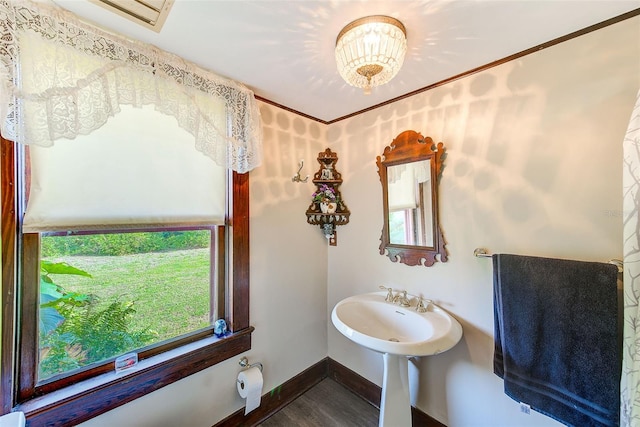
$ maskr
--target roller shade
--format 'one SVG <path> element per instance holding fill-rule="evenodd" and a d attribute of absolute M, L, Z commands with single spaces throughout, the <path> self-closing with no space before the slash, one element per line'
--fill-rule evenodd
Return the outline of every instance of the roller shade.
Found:
<path fill-rule="evenodd" d="M 140 108 L 122 106 L 121 111 L 104 126 L 88 135 L 79 136 L 72 140 L 60 140 L 52 147 L 29 146 L 31 181 L 28 201 L 23 222 L 23 232 L 89 229 L 130 228 L 155 225 L 168 226 L 214 224 L 224 224 L 226 211 L 226 170 L 194 148 L 193 136 L 178 126 L 174 118 L 155 111 L 151 106 Z"/>
<path fill-rule="evenodd" d="M 418 184 L 426 182 L 430 179 L 430 160 L 413 162 L 389 167 L 387 171 L 388 177 L 388 203 L 390 211 L 394 211 L 417 208 L 419 200 L 418 193 Z"/>

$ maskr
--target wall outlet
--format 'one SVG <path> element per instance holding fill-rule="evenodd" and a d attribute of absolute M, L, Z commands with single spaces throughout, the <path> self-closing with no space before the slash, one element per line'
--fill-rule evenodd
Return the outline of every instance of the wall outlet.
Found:
<path fill-rule="evenodd" d="M 329 237 L 329 245 L 332 246 L 337 246 L 337 232 L 334 228 L 333 234 Z"/>

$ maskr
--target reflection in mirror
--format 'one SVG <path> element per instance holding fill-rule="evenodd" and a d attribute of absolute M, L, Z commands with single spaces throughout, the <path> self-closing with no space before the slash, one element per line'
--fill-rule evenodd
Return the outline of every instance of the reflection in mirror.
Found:
<path fill-rule="evenodd" d="M 387 171 L 388 189 L 389 231 L 391 244 L 423 246 L 432 247 L 433 243 L 432 205 L 431 194 L 431 173 L 430 160 L 424 160 L 388 167 Z"/>
<path fill-rule="evenodd" d="M 438 220 L 438 182 L 444 157 L 444 147 L 442 143 L 434 144 L 433 140 L 414 131 L 406 131 L 397 136 L 390 146 L 386 147 L 383 156 L 376 158 L 383 191 L 384 222 L 380 248 L 380 253 L 385 254 L 393 261 L 399 261 L 408 265 L 421 265 L 432 266 L 438 254 L 442 262 L 447 260 L 444 241 Z"/>

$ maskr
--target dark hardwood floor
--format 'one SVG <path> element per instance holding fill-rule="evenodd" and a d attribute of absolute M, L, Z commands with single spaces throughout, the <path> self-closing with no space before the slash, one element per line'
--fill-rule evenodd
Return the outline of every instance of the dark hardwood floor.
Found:
<path fill-rule="evenodd" d="M 346 427 L 350 426 L 357 427 L 373 427 L 378 426 L 379 410 L 335 381 L 330 378 L 326 378 L 278 412 L 259 425 L 261 427 Z"/>

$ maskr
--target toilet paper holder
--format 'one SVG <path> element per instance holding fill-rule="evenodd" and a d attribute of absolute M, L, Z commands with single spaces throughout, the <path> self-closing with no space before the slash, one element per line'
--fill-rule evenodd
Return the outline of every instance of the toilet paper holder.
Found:
<path fill-rule="evenodd" d="M 256 366 L 260 369 L 261 373 L 263 371 L 263 367 L 262 363 L 258 362 L 257 363 L 249 364 L 248 359 L 247 357 L 242 357 L 239 362 L 239 365 L 245 369 L 248 369 Z"/>
<path fill-rule="evenodd" d="M 262 363 L 258 362 L 251 364 L 249 364 L 247 357 L 242 357 L 239 362 L 239 365 L 244 368 L 243 371 L 249 369 L 253 367 L 258 367 L 261 372 L 263 371 L 263 367 Z M 244 387 L 244 385 L 240 379 L 236 379 L 237 383 Z"/>

